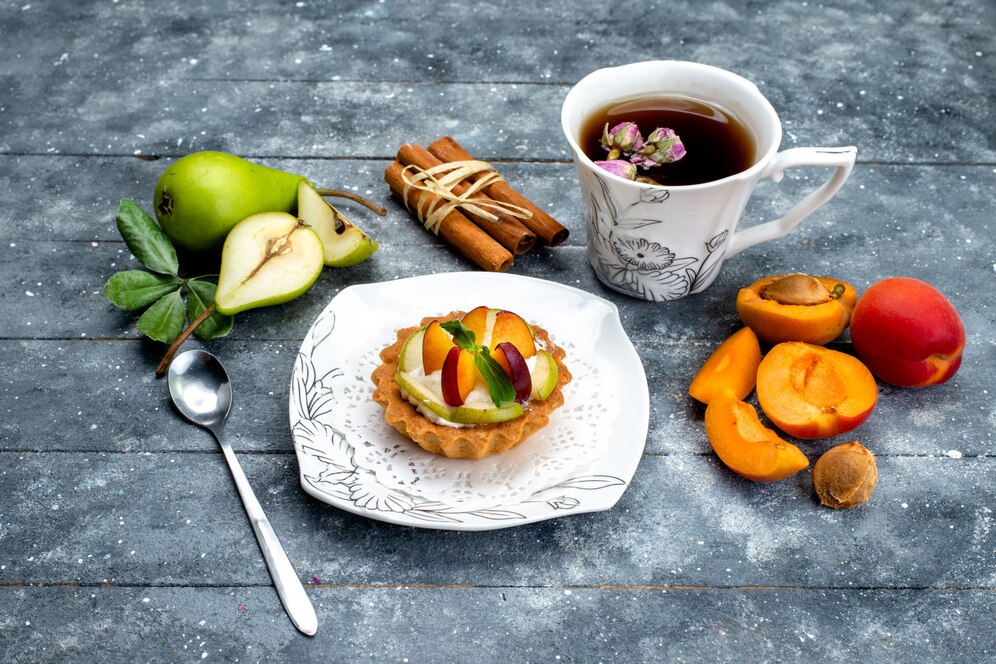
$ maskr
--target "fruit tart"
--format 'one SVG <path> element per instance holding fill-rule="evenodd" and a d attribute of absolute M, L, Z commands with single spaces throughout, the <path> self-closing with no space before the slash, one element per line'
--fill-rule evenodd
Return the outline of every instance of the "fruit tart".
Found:
<path fill-rule="evenodd" d="M 379 353 L 383 363 L 371 374 L 376 387 L 372 398 L 385 408 L 385 421 L 425 450 L 452 458 L 478 459 L 509 450 L 546 425 L 552 412 L 564 403 L 562 389 L 572 378 L 563 361 L 565 354 L 541 327 L 531 326 L 513 312 L 480 306 L 469 312 L 453 312 L 446 316 L 424 318 L 419 326 L 398 330 L 396 342 Z"/>

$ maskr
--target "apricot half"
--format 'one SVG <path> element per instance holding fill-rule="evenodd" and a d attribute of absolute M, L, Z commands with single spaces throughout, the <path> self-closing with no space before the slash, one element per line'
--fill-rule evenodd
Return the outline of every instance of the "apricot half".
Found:
<path fill-rule="evenodd" d="M 761 360 L 761 350 L 756 334 L 748 327 L 744 327 L 724 341 L 710 356 L 696 374 L 689 387 L 689 395 L 706 405 L 724 386 L 732 389 L 737 398 L 744 399 L 754 389 L 758 366 Z"/>
<path fill-rule="evenodd" d="M 952 377 L 960 367 L 966 339 L 964 326 L 955 308 L 946 297 L 930 284 L 916 279 L 901 277 L 893 277 L 877 282 L 866 291 L 854 312 L 851 334 L 856 353 L 874 374 L 883 380 L 897 386 L 916 387 L 943 383 Z"/>
<path fill-rule="evenodd" d="M 757 378 L 757 396 L 762 410 L 775 425 L 792 436 L 807 439 L 831 437 L 854 429 L 863 423 L 871 413 L 877 400 L 878 390 L 874 377 L 861 361 L 852 356 L 816 345 L 799 342 L 786 342 L 774 346 L 760 363 Z"/>
<path fill-rule="evenodd" d="M 807 467 L 809 463 L 804 453 L 797 447 L 783 440 L 772 430 L 763 426 L 752 406 L 738 399 L 730 388 L 724 386 L 707 405 L 705 416 L 705 427 L 709 441 L 720 460 L 737 474 L 758 482 L 771 482 L 785 478 Z"/>
<path fill-rule="evenodd" d="M 852 285 L 835 279 L 802 275 L 778 275 L 764 278 L 739 291 L 736 302 L 736 308 L 741 320 L 755 332 L 760 339 L 773 344 L 789 341 L 798 341 L 822 345 L 838 337 L 847 327 L 857 300 L 857 292 Z"/>

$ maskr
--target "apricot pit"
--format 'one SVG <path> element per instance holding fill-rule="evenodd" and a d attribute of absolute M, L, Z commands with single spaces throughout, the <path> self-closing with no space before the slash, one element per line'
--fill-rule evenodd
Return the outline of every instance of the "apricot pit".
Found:
<path fill-rule="evenodd" d="M 773 344 L 789 341 L 798 341 L 822 345 L 838 337 L 849 324 L 857 299 L 857 292 L 853 286 L 839 280 L 796 273 L 766 277 L 739 291 L 736 303 L 737 312 L 744 323 L 752 329 L 760 339 Z"/>
<path fill-rule="evenodd" d="M 865 502 L 870 498 L 878 479 L 876 462 L 873 454 L 858 441 L 852 441 L 835 447 L 824 453 L 814 465 L 812 473 L 813 486 L 821 504 L 836 509 L 845 509 L 852 508 Z"/>

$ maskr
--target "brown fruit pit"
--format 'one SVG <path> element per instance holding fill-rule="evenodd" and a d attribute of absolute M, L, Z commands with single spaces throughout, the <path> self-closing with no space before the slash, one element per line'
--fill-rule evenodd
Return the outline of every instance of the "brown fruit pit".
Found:
<path fill-rule="evenodd" d="M 845 509 L 852 508 L 867 501 L 873 492 L 878 479 L 876 462 L 873 454 L 858 441 L 852 441 L 832 448 L 823 454 L 813 466 L 812 475 L 814 489 L 821 504 L 836 509 Z"/>
<path fill-rule="evenodd" d="M 811 306 L 825 303 L 833 299 L 830 291 L 820 281 L 813 277 L 802 273 L 794 273 L 779 278 L 763 287 L 760 292 L 761 298 L 778 302 L 778 304 Z"/>

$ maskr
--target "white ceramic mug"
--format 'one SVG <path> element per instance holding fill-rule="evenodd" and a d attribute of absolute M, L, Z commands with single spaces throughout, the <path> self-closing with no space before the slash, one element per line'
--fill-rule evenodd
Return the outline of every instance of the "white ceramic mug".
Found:
<path fill-rule="evenodd" d="M 724 260 L 753 245 L 784 236 L 800 222 L 835 195 L 853 169 L 857 148 L 794 148 L 778 152 L 783 132 L 776 111 L 753 83 L 733 73 L 707 65 L 677 61 L 650 61 L 597 70 L 579 81 L 567 95 L 562 108 L 562 125 L 577 167 L 587 215 L 587 248 L 589 260 L 599 279 L 609 287 L 629 295 L 655 301 L 667 301 L 702 291 L 714 280 Z M 578 145 L 583 121 L 615 101 L 666 96 L 689 97 L 726 108 L 745 126 L 755 141 L 755 162 L 744 171 L 709 183 L 679 186 L 655 186 L 621 178 L 596 166 Z M 828 166 L 837 169 L 830 179 L 793 207 L 781 218 L 737 231 L 737 225 L 749 198 L 763 176 L 779 182 L 785 169 L 794 166 Z"/>

